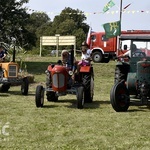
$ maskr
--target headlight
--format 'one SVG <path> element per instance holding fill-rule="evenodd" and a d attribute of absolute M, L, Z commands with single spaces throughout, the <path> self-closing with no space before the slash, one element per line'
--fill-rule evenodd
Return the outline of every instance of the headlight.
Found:
<path fill-rule="evenodd" d="M 69 71 L 69 75 L 73 76 L 71 75 L 73 75 L 73 71 Z"/>

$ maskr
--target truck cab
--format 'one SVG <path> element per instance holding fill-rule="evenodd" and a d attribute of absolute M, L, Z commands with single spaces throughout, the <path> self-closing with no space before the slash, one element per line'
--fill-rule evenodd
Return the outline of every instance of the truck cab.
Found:
<path fill-rule="evenodd" d="M 92 58 L 93 62 L 97 62 L 95 63 L 102 62 L 107 62 L 105 63 L 109 62 L 109 60 L 115 56 L 117 41 L 117 37 L 109 38 L 109 39 L 105 37 L 105 32 L 92 32 L 90 36 L 90 41 L 89 45 L 91 50 L 92 50 Z"/>
<path fill-rule="evenodd" d="M 121 31 L 121 35 L 119 36 L 114 37 L 110 38 L 106 38 L 105 33 L 106 32 L 91 32 L 90 36 L 88 38 L 88 43 L 87 43 L 92 52 L 92 58 L 93 62 L 97 63 L 102 62 L 108 63 L 110 60 L 111 59 L 115 58 L 115 57 L 120 55 L 123 54 L 130 49 L 129 45 L 130 41 L 124 40 L 126 41 L 122 41 L 121 46 L 119 41 L 120 37 L 120 36 L 143 35 L 141 34 L 145 35 L 150 33 L 150 30 L 128 30 L 126 31 Z"/>

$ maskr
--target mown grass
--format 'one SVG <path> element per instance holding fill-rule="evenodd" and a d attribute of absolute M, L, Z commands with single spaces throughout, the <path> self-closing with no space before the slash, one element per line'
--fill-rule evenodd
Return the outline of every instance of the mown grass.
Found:
<path fill-rule="evenodd" d="M 110 104 L 110 97 L 109 99 L 110 90 L 113 84 L 114 68 L 115 64 L 114 60 L 107 64 L 99 63 L 101 64 L 93 64 L 95 76 L 95 94 L 93 103 L 89 104 L 85 104 L 84 109 L 80 110 L 76 108 L 76 96 L 69 95 L 62 97 L 60 97 L 58 103 L 51 102 L 47 102 L 45 97 L 44 108 L 36 108 L 35 103 L 35 90 L 37 85 L 41 84 L 45 86 L 45 71 L 49 63 L 56 62 L 57 58 L 43 57 L 26 57 L 25 59 L 27 66 L 28 73 L 34 74 L 35 78 L 35 83 L 30 84 L 29 95 L 23 97 L 20 93 L 20 86 L 15 86 L 11 87 L 8 93 L 0 93 L 0 149 L 25 150 L 41 149 L 60 150 L 94 150 L 111 149 L 115 150 L 122 149 L 149 150 L 150 144 L 150 110 L 145 106 L 130 106 L 128 112 L 118 113 L 113 110 Z M 10 135 L 3 135 L 2 129 L 7 122 L 8 124 L 6 131 Z"/>

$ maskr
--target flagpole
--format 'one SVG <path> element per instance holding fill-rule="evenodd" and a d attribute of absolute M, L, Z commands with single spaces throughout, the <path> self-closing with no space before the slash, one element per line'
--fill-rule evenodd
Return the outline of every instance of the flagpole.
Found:
<path fill-rule="evenodd" d="M 120 0 L 120 23 L 121 25 L 122 17 L 122 0 Z"/>
<path fill-rule="evenodd" d="M 120 30 L 122 31 L 121 26 L 122 22 L 121 24 L 122 20 L 122 0 L 120 0 Z M 116 48 L 118 49 L 117 52 L 117 57 L 119 54 L 120 44 L 120 39 L 119 37 L 120 37 L 120 35 L 117 37 L 117 40 L 118 38 L 119 40 L 116 41 L 118 42 L 117 43 L 118 47 Z"/>

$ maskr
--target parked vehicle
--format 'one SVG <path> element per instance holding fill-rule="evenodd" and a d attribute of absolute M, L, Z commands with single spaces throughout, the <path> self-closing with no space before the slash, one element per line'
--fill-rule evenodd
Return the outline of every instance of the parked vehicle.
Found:
<path fill-rule="evenodd" d="M 36 107 L 43 107 L 44 103 L 44 92 L 46 91 L 47 100 L 50 101 L 56 102 L 58 101 L 58 97 L 70 94 L 76 95 L 77 99 L 77 107 L 78 109 L 82 109 L 84 105 L 84 103 L 88 102 L 88 103 L 93 101 L 94 87 L 94 82 L 93 69 L 92 65 L 84 66 L 81 67 L 79 73 L 77 74 L 78 73 L 73 74 L 72 67 L 73 69 L 73 64 L 74 52 L 75 51 L 71 50 L 71 61 L 72 66 L 70 67 L 69 68 L 67 63 L 66 66 L 64 66 L 60 64 L 52 64 L 47 67 L 46 74 L 46 87 L 41 86 L 43 85 L 38 85 L 36 88 L 35 101 Z M 74 74 L 74 79 L 72 79 L 72 77 Z"/>
<path fill-rule="evenodd" d="M 118 48 L 119 37 L 117 37 L 109 38 L 109 39 L 105 37 L 105 32 L 91 32 L 91 33 L 88 40 L 89 41 L 88 43 L 90 50 L 91 48 L 92 54 L 92 58 L 93 62 L 97 63 L 102 62 L 108 63 L 111 60 L 109 59 L 114 59 L 118 54 L 117 50 Z M 123 31 L 122 30 L 121 35 L 129 35 L 137 34 L 141 35 L 139 34 L 145 34 L 145 35 L 150 31 L 144 30 L 126 30 L 128 31 Z"/>
<path fill-rule="evenodd" d="M 0 62 L 0 90 L 2 92 L 7 92 L 9 89 L 11 85 L 21 85 L 21 94 L 23 95 L 27 95 L 28 93 L 29 84 L 28 79 L 27 77 L 23 77 L 19 75 L 19 65 L 16 61 L 15 63 L 15 55 L 16 51 L 15 48 L 15 44 L 14 46 L 13 55 L 13 59 L 9 61 Z M 6 49 L 7 46 L 5 46 L 2 44 L 6 44 L 2 42 L 0 44 L 3 45 Z"/>
<path fill-rule="evenodd" d="M 121 35 L 119 39 L 120 48 L 123 47 L 123 43 L 126 43 L 131 49 L 129 50 L 130 54 L 128 57 L 128 61 L 124 61 L 124 58 L 121 59 L 119 58 L 115 69 L 114 84 L 111 90 L 110 94 L 110 98 L 111 104 L 114 110 L 118 112 L 123 111 L 127 111 L 130 105 L 133 104 L 143 105 L 150 106 L 150 32 L 147 32 L 147 34 L 143 33 L 144 34 L 140 34 L 138 33 Z M 133 48 L 134 43 L 137 47 L 137 49 L 135 52 Z M 122 51 L 122 48 L 117 51 Z"/>

